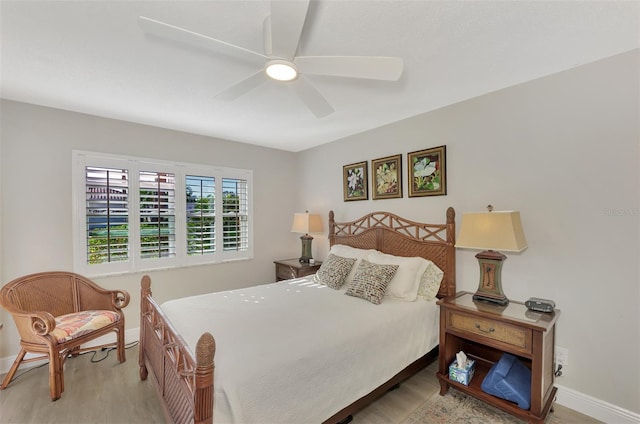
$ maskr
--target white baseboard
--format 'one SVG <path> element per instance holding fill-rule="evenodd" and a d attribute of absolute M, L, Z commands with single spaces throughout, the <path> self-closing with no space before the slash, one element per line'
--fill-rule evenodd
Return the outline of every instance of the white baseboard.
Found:
<path fill-rule="evenodd" d="M 629 411 L 604 401 L 563 386 L 555 384 L 558 389 L 556 403 L 579 412 L 583 414 L 607 423 L 616 424 L 640 424 L 640 414 Z"/>
<path fill-rule="evenodd" d="M 629 411 L 604 401 L 563 386 L 555 385 L 558 389 L 556 402 L 561 405 L 604 422 L 606 423 L 625 424 L 640 424 L 640 414 Z M 139 340 L 139 328 L 125 330 L 125 339 L 126 345 Z M 0 374 L 5 374 L 9 369 L 16 357 L 8 357 L 4 358 L 0 358 Z M 114 335 L 106 335 L 94 341 L 86 346 L 96 346 L 108 343 L 114 340 Z M 29 366 L 35 366 L 45 364 L 46 360 L 32 362 Z"/>
<path fill-rule="evenodd" d="M 98 338 L 87 344 L 82 346 L 83 348 L 87 347 L 104 345 L 115 341 L 115 334 L 113 333 Z M 125 330 L 125 344 L 129 344 L 138 341 L 140 332 L 139 328 Z M 5 374 L 8 372 L 15 359 L 15 355 L 10 357 L 0 358 L 0 375 Z M 24 365 L 19 368 L 18 375 L 20 370 L 37 366 L 47 363 L 48 359 L 43 359 L 38 361 L 34 361 Z M 25 357 L 27 359 L 40 356 L 28 353 Z"/>

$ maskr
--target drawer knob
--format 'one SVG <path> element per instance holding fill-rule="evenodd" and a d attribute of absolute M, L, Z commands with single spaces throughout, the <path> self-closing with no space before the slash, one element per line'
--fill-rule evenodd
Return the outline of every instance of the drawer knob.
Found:
<path fill-rule="evenodd" d="M 495 331 L 496 330 L 492 327 L 490 327 L 487 329 L 482 328 L 480 324 L 478 323 L 476 323 L 475 326 L 478 330 L 483 332 L 486 333 L 491 333 Z"/>

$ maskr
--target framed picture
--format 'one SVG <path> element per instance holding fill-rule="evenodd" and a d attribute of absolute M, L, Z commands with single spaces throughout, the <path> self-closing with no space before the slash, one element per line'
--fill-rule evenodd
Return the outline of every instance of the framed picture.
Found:
<path fill-rule="evenodd" d="M 407 159 L 408 171 L 409 197 L 413 197 L 443 195 L 447 195 L 446 178 L 446 145 L 408 153 Z"/>
<path fill-rule="evenodd" d="M 343 166 L 343 185 L 344 201 L 367 200 L 368 198 L 368 184 L 367 161 L 360 162 Z"/>
<path fill-rule="evenodd" d="M 372 182 L 373 199 L 402 198 L 402 155 L 398 154 L 393 156 L 372 160 L 372 171 L 374 175 Z"/>

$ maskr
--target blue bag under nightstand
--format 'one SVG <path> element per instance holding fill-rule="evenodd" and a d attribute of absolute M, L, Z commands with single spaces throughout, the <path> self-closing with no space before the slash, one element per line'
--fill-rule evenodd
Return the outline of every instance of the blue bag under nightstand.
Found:
<path fill-rule="evenodd" d="M 505 352 L 498 362 L 494 364 L 487 375 L 481 383 L 481 389 L 485 392 L 503 399 L 516 402 L 521 409 L 529 409 L 531 396 L 531 371 L 514 356 Z"/>

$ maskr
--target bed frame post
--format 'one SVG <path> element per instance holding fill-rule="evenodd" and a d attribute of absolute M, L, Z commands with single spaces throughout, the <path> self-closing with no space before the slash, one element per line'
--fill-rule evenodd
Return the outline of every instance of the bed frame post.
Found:
<path fill-rule="evenodd" d="M 141 318 L 140 323 L 139 352 L 139 375 L 141 380 L 146 380 L 148 375 L 148 371 L 146 366 L 144 353 L 145 353 L 144 345 L 145 337 L 145 330 L 146 326 L 143 320 Z M 148 275 L 144 275 L 141 280 L 141 292 L 140 315 L 142 318 L 147 312 L 147 298 L 152 296 L 151 288 L 151 280 Z"/>
<path fill-rule="evenodd" d="M 456 265 L 455 242 L 456 233 L 455 228 L 455 211 L 453 207 L 448 207 L 446 214 L 446 233 L 447 241 L 446 241 L 448 253 L 447 254 L 447 269 L 444 271 L 447 277 L 446 288 L 447 286 L 446 295 L 449 296 L 454 296 L 456 293 Z"/>
<path fill-rule="evenodd" d="M 214 337 L 206 331 L 199 339 L 196 346 L 196 358 L 195 385 L 194 402 L 196 406 L 194 420 L 194 424 L 210 424 L 213 422 L 214 390 L 213 378 L 214 370 L 214 359 L 216 347 Z"/>
<path fill-rule="evenodd" d="M 334 246 L 332 245 L 335 244 L 335 225 L 334 214 L 333 210 L 329 210 L 329 236 L 330 246 Z"/>

